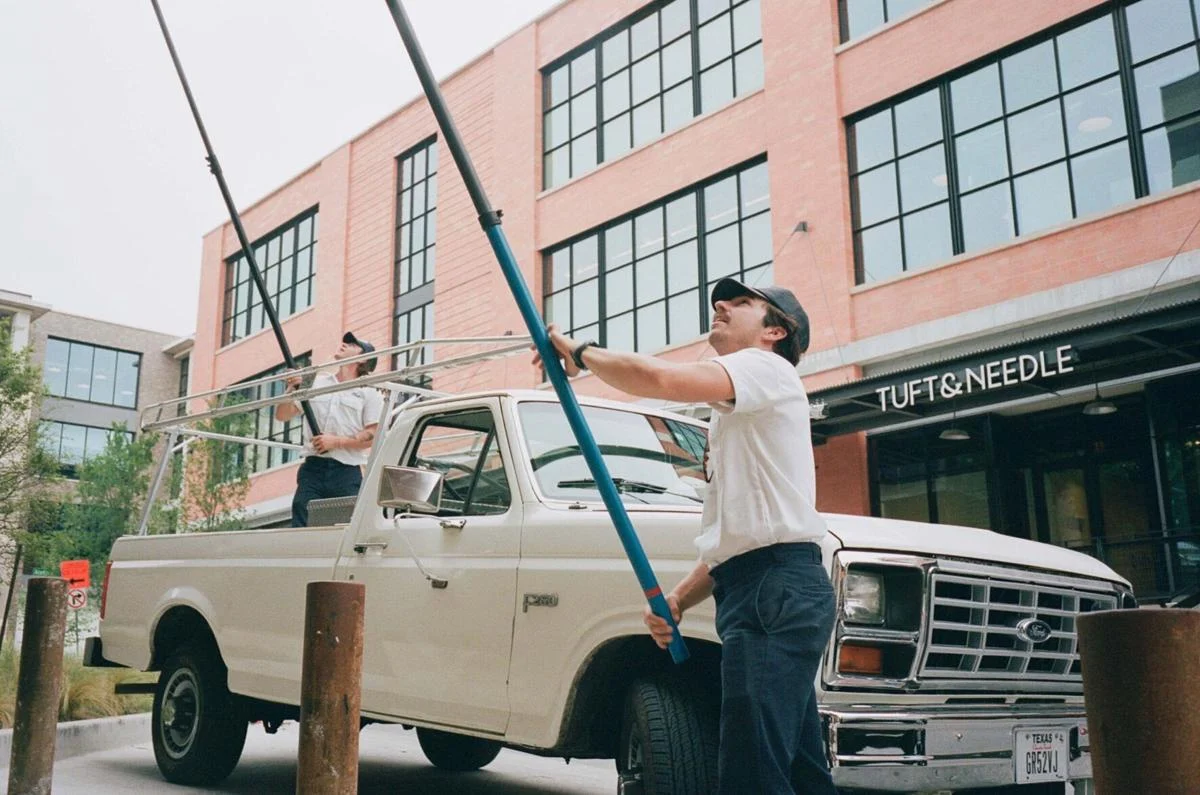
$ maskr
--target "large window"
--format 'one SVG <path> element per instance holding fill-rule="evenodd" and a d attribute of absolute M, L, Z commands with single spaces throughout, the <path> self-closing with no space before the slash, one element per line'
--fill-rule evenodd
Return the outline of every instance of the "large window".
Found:
<path fill-rule="evenodd" d="M 395 294 L 398 296 L 433 281 L 435 268 L 437 184 L 437 165 L 438 161 L 436 140 L 429 140 L 399 158 L 399 183 L 397 209 L 395 274 Z"/>
<path fill-rule="evenodd" d="M 988 479 L 987 426 L 981 420 L 959 420 L 954 425 L 969 432 L 968 440 L 942 440 L 939 435 L 943 426 L 893 433 L 871 437 L 870 447 L 875 515 L 889 518 L 984 528 L 991 528 Z"/>
<path fill-rule="evenodd" d="M 672 0 L 651 5 L 544 70 L 543 79 L 543 116 L 544 188 L 556 186 L 684 124 L 697 115 L 720 107 L 735 97 L 755 91 L 763 85 L 760 0 Z"/>
<path fill-rule="evenodd" d="M 136 408 L 138 391 L 141 354 L 56 338 L 48 338 L 43 370 L 45 387 L 50 395 L 101 404 L 130 408 Z"/>
<path fill-rule="evenodd" d="M 1139 0 L 1070 26 L 852 120 L 849 135 L 855 246 L 860 284 L 881 280 L 1032 233 L 1200 178 L 1200 73 L 1195 16 L 1190 0 Z"/>
<path fill-rule="evenodd" d="M 546 252 L 544 263 L 544 311 L 547 322 L 553 322 L 579 338 L 596 338 L 609 348 L 648 352 L 694 339 L 708 330 L 711 313 L 707 297 L 714 282 L 729 275 L 760 286 L 772 283 L 772 249 L 767 163 L 759 160 L 617 220 Z"/>
<path fill-rule="evenodd" d="M 310 306 L 314 300 L 313 287 L 316 270 L 315 250 L 318 233 L 318 212 L 314 209 L 298 217 L 253 244 L 255 261 L 260 269 L 277 316 L 281 320 Z M 225 293 L 222 335 L 223 344 L 229 344 L 264 329 L 269 325 L 260 293 L 251 276 L 249 265 L 241 252 L 226 261 Z"/>
<path fill-rule="evenodd" d="M 838 0 L 841 30 L 841 38 L 843 42 L 859 37 L 888 23 L 896 20 L 933 1 L 934 0 Z"/>
<path fill-rule="evenodd" d="M 230 423 L 237 434 L 267 440 L 298 444 L 302 442 L 303 413 L 283 423 L 274 417 L 276 406 L 267 406 L 245 415 L 240 415 Z M 259 445 L 245 445 L 239 455 L 248 457 L 248 472 L 258 472 L 296 460 L 299 455 L 297 451 Z M 235 393 L 233 399 L 239 402 L 246 402 L 279 396 L 287 386 L 283 380 L 277 380 L 265 385 L 250 387 Z M 252 381 L 283 372 L 286 368 L 280 365 L 243 380 Z M 309 353 L 296 358 L 297 368 L 308 367 L 312 360 Z M 241 427 L 242 422 L 246 423 L 246 427 Z"/>
<path fill-rule="evenodd" d="M 133 432 L 110 428 L 104 428 L 54 421 L 41 421 L 39 442 L 44 450 L 59 462 L 63 475 L 73 478 L 79 465 L 104 452 L 111 434 L 121 433 L 133 440 Z"/>
<path fill-rule="evenodd" d="M 429 139 L 400 156 L 396 240 L 395 297 L 393 308 L 393 346 L 433 337 L 437 188 L 437 140 Z M 393 355 L 392 368 L 428 363 L 433 358 L 427 349 L 403 361 Z M 429 386 L 431 379 L 424 377 L 413 381 L 421 386 Z"/>
<path fill-rule="evenodd" d="M 399 314 L 395 319 L 393 345 L 400 345 L 432 338 L 434 333 L 434 306 L 431 302 Z M 426 347 L 403 357 L 398 354 L 393 356 L 393 369 L 430 363 L 433 358 L 431 349 Z M 427 375 L 417 379 L 403 379 L 418 386 L 429 387 L 432 379 Z"/>
<path fill-rule="evenodd" d="M 188 394 L 190 375 L 190 355 L 184 355 L 180 361 L 180 370 L 177 395 L 182 398 Z M 178 415 L 181 416 L 186 413 L 187 407 L 182 401 L 177 408 Z"/>

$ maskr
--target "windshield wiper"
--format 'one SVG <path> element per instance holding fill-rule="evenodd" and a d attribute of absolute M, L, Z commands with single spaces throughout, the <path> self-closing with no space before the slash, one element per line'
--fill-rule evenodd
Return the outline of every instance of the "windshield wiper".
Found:
<path fill-rule="evenodd" d="M 699 503 L 703 503 L 703 499 L 692 495 L 672 491 L 661 485 L 647 482 L 617 477 L 613 477 L 612 481 L 619 492 L 636 492 L 659 494 L 681 497 Z M 568 480 L 560 481 L 556 486 L 560 488 L 593 488 L 597 485 L 595 479 Z"/>

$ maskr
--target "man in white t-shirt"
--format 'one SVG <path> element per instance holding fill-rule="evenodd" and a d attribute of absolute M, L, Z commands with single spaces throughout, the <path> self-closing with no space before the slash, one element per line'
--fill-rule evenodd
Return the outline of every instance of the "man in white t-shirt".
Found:
<path fill-rule="evenodd" d="M 719 769 L 720 793 L 833 795 L 814 690 L 814 680 L 834 622 L 834 596 L 818 546 L 828 529 L 815 507 L 815 474 L 808 399 L 795 367 L 809 343 L 808 317 L 791 291 L 778 287 L 753 288 L 728 277 L 715 284 L 711 297 L 715 313 L 708 341 L 719 356 L 706 362 L 676 363 L 640 354 L 604 350 L 591 341 L 579 343 L 551 328 L 551 339 L 570 376 L 589 368 L 600 380 L 631 395 L 682 402 L 708 402 L 714 409 L 709 431 L 709 482 L 698 540 L 700 563 L 666 598 L 677 622 L 685 611 L 713 594 L 717 603 L 716 626 L 722 642 L 722 679 Z M 672 638 L 668 623 L 646 610 L 645 621 L 655 641 L 664 649 Z"/>
<path fill-rule="evenodd" d="M 306 422 L 303 426 L 304 459 L 297 473 L 297 486 L 292 505 L 292 527 L 303 527 L 308 525 L 308 502 L 314 499 L 357 495 L 362 481 L 362 468 L 367 461 L 382 409 L 382 397 L 375 387 L 365 386 L 327 394 L 308 399 L 321 433 L 313 438 Z M 327 386 L 359 377 L 374 370 L 378 359 L 373 359 L 341 365 L 334 374 L 318 372 L 313 381 L 312 387 Z M 346 332 L 334 356 L 338 360 L 375 351 L 373 344 L 358 339 L 352 332 Z M 300 406 L 296 402 L 277 405 L 275 415 L 277 420 L 286 421 L 302 413 Z M 287 392 L 295 391 L 300 385 L 300 378 L 289 378 Z"/>

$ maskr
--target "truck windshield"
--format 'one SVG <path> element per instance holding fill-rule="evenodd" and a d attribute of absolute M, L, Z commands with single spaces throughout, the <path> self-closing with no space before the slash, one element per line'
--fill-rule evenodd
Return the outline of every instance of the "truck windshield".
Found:
<path fill-rule="evenodd" d="M 628 504 L 677 505 L 696 506 L 702 502 L 705 481 L 703 461 L 708 436 L 703 426 L 630 411 L 584 406 L 583 411 L 623 501 Z M 540 490 L 549 499 L 572 501 L 600 501 L 600 495 L 564 413 L 558 403 L 524 402 L 518 406 L 525 442 Z"/>

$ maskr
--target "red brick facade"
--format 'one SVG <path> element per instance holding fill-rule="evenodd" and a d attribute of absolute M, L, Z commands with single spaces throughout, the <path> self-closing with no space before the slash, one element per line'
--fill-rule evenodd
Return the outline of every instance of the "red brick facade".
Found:
<path fill-rule="evenodd" d="M 1171 254 L 1200 212 L 1198 183 L 1139 201 L 883 282 L 855 286 L 845 118 L 1101 4 L 1094 0 L 1020 3 L 1021 14 L 994 0 L 941 0 L 854 42 L 839 45 L 837 0 L 761 0 L 765 86 L 553 190 L 541 190 L 541 68 L 645 5 L 637 0 L 572 0 L 506 39 L 444 82 L 445 95 L 492 202 L 504 210 L 504 230 L 535 296 L 542 294 L 541 250 L 756 156 L 766 155 L 770 171 L 773 252 L 786 244 L 775 263 L 775 280 L 795 291 L 813 319 L 812 353 L 1153 261 Z M 243 212 L 250 237 L 255 239 L 316 204 L 321 208 L 314 305 L 283 323 L 292 348 L 323 362 L 332 352 L 343 328 L 383 346 L 391 343 L 398 155 L 438 132 L 426 102 L 416 99 Z M 439 159 L 436 305 L 436 336 L 447 337 L 525 333 L 449 153 L 442 146 Z M 192 379 L 194 392 L 232 383 L 280 362 L 269 330 L 224 348 L 220 344 L 223 261 L 238 250 L 228 223 L 205 236 Z M 869 512 L 866 441 L 861 434 L 834 439 L 817 449 L 820 509 L 854 513 Z M 460 372 L 438 382 L 439 388 L 532 387 L 538 382 L 524 357 Z M 251 503 L 286 494 L 295 482 L 293 465 L 254 476 Z M 862 376 L 852 362 L 805 376 L 810 391 Z M 663 354 L 670 359 L 694 360 L 706 354 L 701 339 Z M 576 384 L 581 392 L 603 394 L 603 389 L 585 377 Z M 809 230 L 788 238 L 801 220 Z"/>

